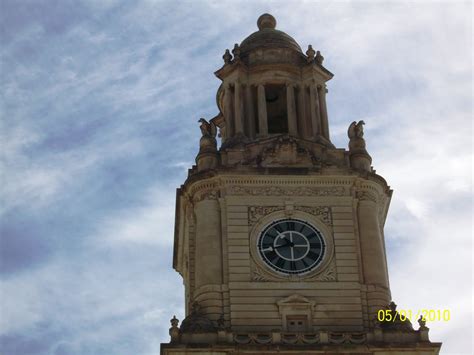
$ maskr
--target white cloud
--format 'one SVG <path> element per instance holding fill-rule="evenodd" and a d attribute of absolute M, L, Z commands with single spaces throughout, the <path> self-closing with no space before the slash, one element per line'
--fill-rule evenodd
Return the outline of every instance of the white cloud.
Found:
<path fill-rule="evenodd" d="M 143 244 L 153 246 L 168 246 L 172 245 L 174 238 L 174 208 L 176 192 L 174 188 L 169 186 L 158 186 L 152 188 L 144 194 L 145 197 L 140 206 L 134 209 L 129 208 L 114 215 L 110 216 L 105 220 L 101 221 L 99 230 L 96 232 L 97 238 L 90 239 L 93 244 L 99 241 L 104 243 L 112 247 L 122 248 L 124 244 Z"/>

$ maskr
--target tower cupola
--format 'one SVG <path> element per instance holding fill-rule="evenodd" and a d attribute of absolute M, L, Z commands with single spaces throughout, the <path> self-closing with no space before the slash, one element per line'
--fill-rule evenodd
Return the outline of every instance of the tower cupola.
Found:
<path fill-rule="evenodd" d="M 326 98 L 326 83 L 334 75 L 322 66 L 322 55 L 309 45 L 305 55 L 297 42 L 286 33 L 276 29 L 277 22 L 271 14 L 262 14 L 257 21 L 258 30 L 247 37 L 240 44 L 235 44 L 232 51 L 226 50 L 223 57 L 224 65 L 215 74 L 222 82 L 217 94 L 217 101 L 220 113 L 213 121 L 221 130 L 222 150 L 236 147 L 240 149 L 247 144 L 260 144 L 262 150 L 273 139 L 283 136 L 305 141 L 309 144 L 313 143 L 327 147 L 333 147 L 330 140 Z"/>

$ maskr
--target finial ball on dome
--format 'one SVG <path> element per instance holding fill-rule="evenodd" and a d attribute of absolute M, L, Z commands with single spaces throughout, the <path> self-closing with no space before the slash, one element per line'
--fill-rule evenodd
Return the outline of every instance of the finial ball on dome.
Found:
<path fill-rule="evenodd" d="M 265 13 L 260 16 L 257 21 L 257 25 L 260 31 L 261 30 L 268 28 L 273 29 L 276 27 L 276 19 L 271 15 L 267 13 Z"/>

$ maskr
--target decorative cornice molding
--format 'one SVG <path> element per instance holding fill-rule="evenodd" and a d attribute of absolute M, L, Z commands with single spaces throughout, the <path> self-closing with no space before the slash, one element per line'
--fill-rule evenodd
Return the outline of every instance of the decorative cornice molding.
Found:
<path fill-rule="evenodd" d="M 341 186 L 329 187 L 308 187 L 304 186 L 300 187 L 291 187 L 269 186 L 265 187 L 237 186 L 230 186 L 227 190 L 228 194 L 233 195 L 269 196 L 345 196 L 345 188 Z"/>
<path fill-rule="evenodd" d="M 270 195 L 275 195 L 288 196 L 292 195 L 299 196 L 351 196 L 350 191 L 371 191 L 379 195 L 384 193 L 385 186 L 379 185 L 385 182 L 362 180 L 355 176 L 323 176 L 319 175 L 295 176 L 267 175 L 260 175 L 244 175 L 236 176 L 232 175 L 210 176 L 206 179 L 190 182 L 182 187 L 182 195 L 191 200 L 199 191 L 206 190 L 220 190 L 229 194 L 240 195 L 252 195 L 257 194 L 261 191 Z M 237 191 L 233 190 L 234 185 L 238 187 Z M 282 189 L 287 189 L 283 193 Z"/>

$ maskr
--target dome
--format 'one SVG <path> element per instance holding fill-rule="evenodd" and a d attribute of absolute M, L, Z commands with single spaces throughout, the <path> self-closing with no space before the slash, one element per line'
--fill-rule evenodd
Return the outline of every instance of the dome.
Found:
<path fill-rule="evenodd" d="M 253 33 L 243 40 L 240 46 L 241 56 L 244 56 L 254 49 L 261 48 L 284 48 L 296 51 L 302 54 L 302 50 L 296 41 L 289 35 L 281 31 L 275 29 L 276 25 L 276 20 L 271 14 L 263 14 L 258 18 L 257 23 L 259 30 Z"/>

